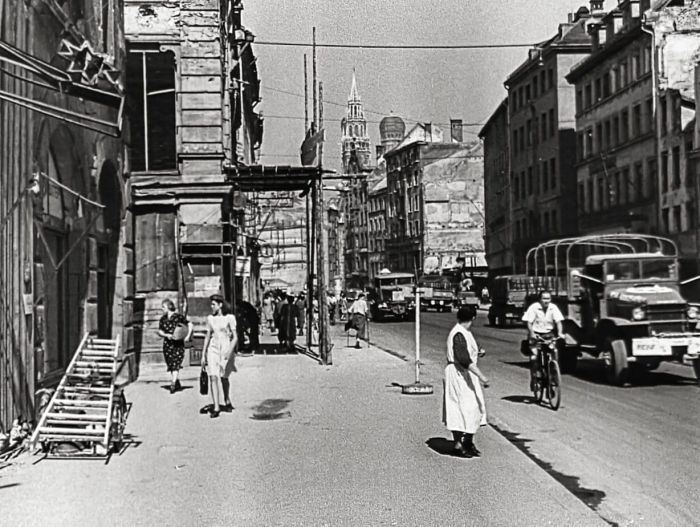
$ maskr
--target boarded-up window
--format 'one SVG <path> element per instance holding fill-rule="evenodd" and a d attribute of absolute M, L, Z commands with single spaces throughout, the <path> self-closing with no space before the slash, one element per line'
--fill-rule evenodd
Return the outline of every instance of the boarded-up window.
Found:
<path fill-rule="evenodd" d="M 172 170 L 176 168 L 176 116 L 175 93 L 175 61 L 173 53 L 147 50 L 130 50 L 128 54 L 127 69 L 127 89 L 128 113 L 131 129 L 130 159 L 133 171 L 147 171 Z"/>
<path fill-rule="evenodd" d="M 159 212 L 137 215 L 135 219 L 135 230 L 137 250 L 135 256 L 136 271 L 135 275 L 137 292 L 172 290 L 178 289 L 177 278 L 177 256 L 175 246 L 175 216 L 174 212 Z"/>

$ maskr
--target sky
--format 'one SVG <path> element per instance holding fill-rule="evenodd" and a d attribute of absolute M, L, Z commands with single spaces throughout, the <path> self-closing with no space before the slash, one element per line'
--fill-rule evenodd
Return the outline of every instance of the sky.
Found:
<path fill-rule="evenodd" d="M 475 125 L 464 128 L 465 140 L 476 139 L 481 126 L 507 94 L 502 84 L 507 75 L 527 58 L 527 48 L 460 50 L 372 50 L 317 48 L 318 79 L 323 82 L 326 137 L 324 167 L 340 169 L 340 119 L 344 117 L 354 68 L 356 72 L 358 87 L 364 106 L 373 150 L 379 139 L 378 121 L 391 112 L 404 118 L 409 128 L 414 122 L 433 122 L 449 133 L 449 119 L 456 118 Z M 243 24 L 256 35 L 256 41 L 312 42 L 312 27 L 316 27 L 317 43 L 433 45 L 528 43 L 540 42 L 557 33 L 559 22 L 566 22 L 568 13 L 588 4 L 587 0 L 445 0 L 430 2 L 423 0 L 244 0 Z M 258 107 L 265 119 L 261 164 L 299 164 L 299 148 L 304 132 L 304 88 L 303 55 L 308 54 L 308 72 L 311 79 L 311 49 L 255 44 L 262 87 L 262 100 Z M 615 0 L 606 0 L 607 9 L 616 4 Z"/>

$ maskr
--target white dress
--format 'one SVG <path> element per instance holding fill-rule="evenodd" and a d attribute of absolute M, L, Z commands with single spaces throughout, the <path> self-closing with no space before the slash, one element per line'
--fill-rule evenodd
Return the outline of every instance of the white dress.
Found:
<path fill-rule="evenodd" d="M 448 364 L 445 369 L 443 409 L 443 421 L 449 431 L 474 434 L 480 426 L 486 424 L 486 409 L 481 385 L 478 377 L 467 369 L 455 363 L 453 345 L 454 336 L 460 333 L 465 337 L 471 360 L 476 365 L 478 357 L 478 346 L 471 333 L 458 323 L 451 331 L 447 340 L 447 358 Z"/>
<path fill-rule="evenodd" d="M 228 377 L 235 367 L 235 348 L 233 340 L 236 335 L 236 319 L 234 315 L 229 314 L 216 316 L 210 315 L 206 318 L 211 334 L 209 345 L 207 351 L 207 373 L 211 376 Z"/>

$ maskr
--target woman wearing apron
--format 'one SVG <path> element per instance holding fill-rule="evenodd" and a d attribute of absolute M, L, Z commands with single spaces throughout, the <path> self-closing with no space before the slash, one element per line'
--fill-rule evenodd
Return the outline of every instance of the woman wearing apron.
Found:
<path fill-rule="evenodd" d="M 207 333 L 203 349 L 204 363 L 209 379 L 209 388 L 212 398 L 212 405 L 202 408 L 201 413 L 210 413 L 210 417 L 217 418 L 222 410 L 228 412 L 233 411 L 233 406 L 230 400 L 229 392 L 230 388 L 229 376 L 231 372 L 237 371 L 235 364 L 236 347 L 238 343 L 236 317 L 224 311 L 224 299 L 219 295 L 210 296 L 212 315 L 207 316 Z M 224 406 L 219 405 L 219 387 L 220 383 L 222 388 L 224 397 Z"/>
<path fill-rule="evenodd" d="M 470 330 L 472 323 L 476 316 L 476 309 L 472 307 L 462 307 L 457 314 L 458 322 L 451 331 L 447 340 L 447 365 L 445 369 L 444 391 L 443 422 L 453 435 L 457 454 L 463 457 L 479 456 L 480 452 L 473 443 L 473 437 L 480 426 L 486 424 L 486 411 L 481 383 L 487 388 L 489 381 L 477 367 L 477 358 L 482 355 Z"/>

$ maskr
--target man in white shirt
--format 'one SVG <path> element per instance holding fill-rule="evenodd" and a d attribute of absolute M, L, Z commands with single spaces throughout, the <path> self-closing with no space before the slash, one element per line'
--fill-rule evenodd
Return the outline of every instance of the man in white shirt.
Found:
<path fill-rule="evenodd" d="M 368 340 L 367 329 L 367 315 L 369 310 L 364 293 L 360 293 L 355 301 L 349 309 L 348 312 L 349 321 L 346 325 L 346 331 L 349 327 L 353 327 L 356 331 L 356 341 L 355 348 L 361 348 L 360 339 Z"/>
<path fill-rule="evenodd" d="M 526 311 L 521 319 L 527 323 L 528 329 L 528 339 L 532 353 L 531 356 L 531 370 L 533 378 L 541 376 L 538 366 L 538 357 L 539 349 L 538 342 L 543 339 L 550 339 L 555 336 L 560 338 L 563 337 L 562 321 L 564 320 L 563 315 L 557 306 L 551 303 L 552 298 L 550 291 L 542 291 L 539 296 L 539 301 L 533 303 Z"/>

